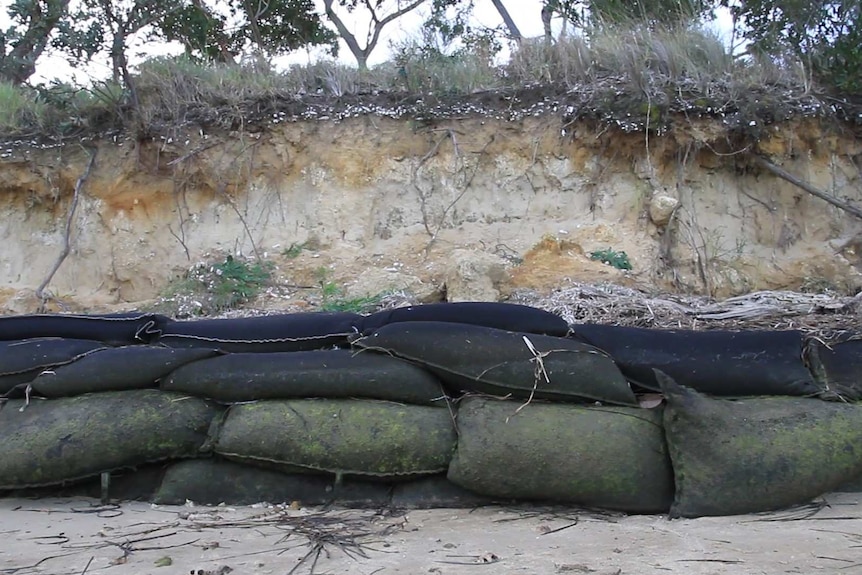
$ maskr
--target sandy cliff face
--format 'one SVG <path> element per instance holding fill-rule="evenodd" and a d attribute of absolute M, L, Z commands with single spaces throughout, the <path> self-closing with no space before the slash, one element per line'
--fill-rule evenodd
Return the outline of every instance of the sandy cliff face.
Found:
<path fill-rule="evenodd" d="M 476 118 L 443 120 L 430 125 L 366 116 L 339 122 L 318 121 L 281 123 L 259 132 L 207 133 L 196 130 L 172 139 L 140 142 L 103 140 L 97 143 L 94 168 L 81 187 L 77 208 L 71 220 L 70 251 L 48 288 L 61 299 L 102 304 L 138 302 L 157 296 L 171 278 L 215 251 L 273 259 L 285 284 L 309 285 L 324 267 L 328 277 L 355 294 L 390 289 L 432 290 L 447 285 L 452 298 L 477 296 L 463 291 L 482 282 L 502 294 L 516 286 L 546 289 L 570 280 L 603 281 L 724 296 L 755 290 L 816 286 L 855 290 L 862 285 L 862 221 L 758 167 L 746 148 L 736 149 L 716 121 L 693 121 L 664 134 L 633 134 L 584 124 L 563 125 L 559 118 L 541 117 L 514 122 Z M 46 277 L 63 249 L 67 220 L 76 182 L 86 169 L 89 153 L 78 144 L 44 149 L 9 145 L 0 164 L 0 308 L 15 309 L 15 293 L 34 288 Z M 775 125 L 756 149 L 787 171 L 842 201 L 862 203 L 862 145 L 853 135 L 812 119 Z M 626 251 L 634 270 L 626 273 L 589 259 L 590 252 L 604 249 Z M 281 254 L 293 244 L 307 248 L 290 260 Z"/>

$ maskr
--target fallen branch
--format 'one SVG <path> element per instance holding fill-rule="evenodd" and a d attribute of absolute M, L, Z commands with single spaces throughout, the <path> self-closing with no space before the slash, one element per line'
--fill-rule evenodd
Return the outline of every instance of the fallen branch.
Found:
<path fill-rule="evenodd" d="M 85 171 L 78 179 L 75 186 L 72 199 L 65 226 L 64 239 L 64 246 L 52 269 L 47 276 L 35 291 L 35 294 L 40 301 L 39 312 L 44 312 L 47 299 L 44 294 L 44 290 L 53 278 L 56 273 L 71 250 L 71 238 L 72 226 L 79 199 L 80 193 L 83 186 L 90 174 L 96 158 L 97 150 L 93 148 Z"/>
<path fill-rule="evenodd" d="M 816 188 L 804 181 L 797 178 L 791 174 L 762 156 L 755 154 L 754 156 L 759 164 L 766 169 L 781 178 L 791 183 L 805 191 L 861 219 L 862 219 L 862 209 L 857 208 L 845 202 L 843 202 Z"/>

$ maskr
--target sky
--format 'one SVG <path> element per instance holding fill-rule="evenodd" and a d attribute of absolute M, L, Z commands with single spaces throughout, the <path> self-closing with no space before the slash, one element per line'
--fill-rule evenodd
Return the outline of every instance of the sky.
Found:
<path fill-rule="evenodd" d="M 107 55 L 97 55 L 85 67 L 73 68 L 61 54 L 46 54 L 40 59 L 35 76 L 31 80 L 37 83 L 46 83 L 56 78 L 85 85 L 110 76 L 110 65 Z M 368 63 L 372 66 L 387 60 L 391 54 L 390 45 L 416 36 L 428 9 L 420 8 L 388 24 Z M 543 32 L 541 17 L 542 0 L 506 0 L 504 4 L 521 32 L 526 38 L 542 36 Z M 148 43 L 139 38 L 130 46 L 129 59 L 132 66 L 152 56 L 182 53 L 182 48 L 178 45 Z M 502 19 L 490 0 L 475 0 L 474 19 L 476 23 L 490 28 L 502 25 Z M 364 47 L 369 19 L 367 12 L 359 10 L 349 13 L 342 9 L 339 14 Z M 307 63 L 324 55 L 322 50 L 310 51 L 300 50 L 288 56 L 275 59 L 276 69 L 284 68 L 294 63 Z M 713 26 L 729 41 L 730 15 L 725 11 L 720 11 Z M 355 64 L 355 60 L 342 40 L 338 59 L 346 64 Z M 7 27 L 6 9 L 11 0 L 0 0 L 0 27 Z M 558 33 L 562 22 L 555 18 L 554 28 Z M 315 0 L 318 10 L 323 11 L 323 0 Z"/>

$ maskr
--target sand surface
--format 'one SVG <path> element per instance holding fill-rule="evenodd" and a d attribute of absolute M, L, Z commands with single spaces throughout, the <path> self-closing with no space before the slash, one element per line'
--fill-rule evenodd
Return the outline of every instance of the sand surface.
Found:
<path fill-rule="evenodd" d="M 84 499 L 0 499 L 0 574 L 198 574 L 203 575 L 293 573 L 380 575 L 399 573 L 440 575 L 533 573 L 540 574 L 736 574 L 823 573 L 852 575 L 862 573 L 862 494 L 828 494 L 824 507 L 811 506 L 767 514 L 669 521 L 665 516 L 638 516 L 606 515 L 565 508 L 492 508 L 395 512 L 305 509 L 266 505 L 244 507 L 158 506 L 136 502 L 102 506 L 96 501 Z"/>

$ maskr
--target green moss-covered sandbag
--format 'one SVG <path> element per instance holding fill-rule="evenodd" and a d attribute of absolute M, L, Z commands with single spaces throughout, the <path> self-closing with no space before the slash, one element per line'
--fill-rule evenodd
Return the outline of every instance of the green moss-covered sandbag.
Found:
<path fill-rule="evenodd" d="M 308 399 L 304 400 L 273 400 L 232 406 L 220 431 L 215 449 L 217 453 L 238 461 L 297 466 L 313 470 L 351 475 L 387 477 L 429 474 L 446 470 L 456 443 L 454 426 L 449 409 L 366 400 Z"/>
<path fill-rule="evenodd" d="M 666 512 L 673 498 L 673 476 L 664 441 L 661 410 L 620 407 L 590 407 L 565 404 L 543 404 L 534 402 L 525 406 L 520 402 L 471 397 L 460 403 L 457 417 L 459 433 L 458 446 L 449 469 L 448 478 L 456 484 L 481 494 L 495 497 L 550 501 L 619 510 L 634 513 Z"/>
<path fill-rule="evenodd" d="M 209 427 L 219 408 L 202 400 L 153 390 L 137 390 L 83 395 L 74 397 L 41 401 L 32 400 L 25 406 L 23 400 L 8 401 L 0 409 L 0 436 L 2 440 L 2 453 L 0 457 L 0 488 L 14 488 L 46 485 L 86 477 L 110 470 L 161 460 L 197 456 L 207 442 Z"/>
<path fill-rule="evenodd" d="M 692 517 L 740 514 L 773 510 L 802 503 L 836 488 L 862 473 L 862 405 L 827 402 L 812 398 L 772 397 L 734 400 L 712 399 L 677 384 L 663 373 L 658 378 L 668 402 L 664 415 L 664 424 L 676 482 L 676 495 L 671 511 L 671 517 Z"/>

